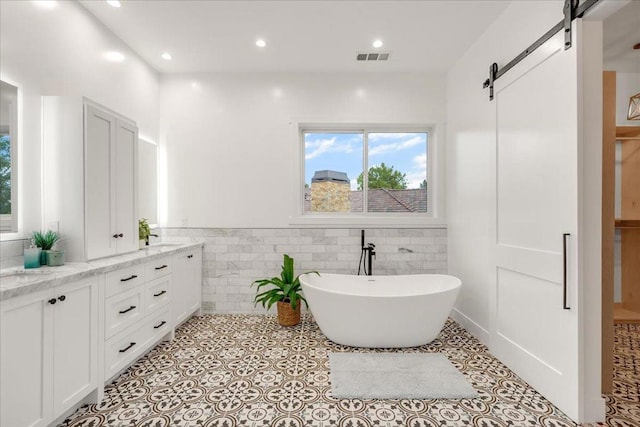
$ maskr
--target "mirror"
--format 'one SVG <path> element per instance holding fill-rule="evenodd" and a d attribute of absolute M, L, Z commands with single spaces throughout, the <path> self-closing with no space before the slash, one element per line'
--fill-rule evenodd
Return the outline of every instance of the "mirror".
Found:
<path fill-rule="evenodd" d="M 0 81 L 0 233 L 7 233 L 18 232 L 17 173 L 17 160 L 18 128 L 17 124 L 18 110 L 18 88 L 3 81 Z"/>
<path fill-rule="evenodd" d="M 157 152 L 157 145 L 144 139 L 138 139 L 138 210 L 140 218 L 146 218 L 151 225 L 157 224 Z"/>

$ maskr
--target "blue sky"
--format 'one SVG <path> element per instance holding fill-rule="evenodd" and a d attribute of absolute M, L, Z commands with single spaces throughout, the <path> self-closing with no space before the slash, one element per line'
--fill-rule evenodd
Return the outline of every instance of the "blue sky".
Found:
<path fill-rule="evenodd" d="M 355 133 L 305 133 L 305 183 L 310 184 L 314 172 L 318 170 L 333 170 L 347 173 L 353 191 L 357 188 L 356 180 L 363 168 L 363 135 Z M 406 174 L 408 188 L 419 188 L 419 184 L 426 178 L 427 133 L 369 133 L 368 139 L 369 145 L 369 168 L 382 163 Z"/>

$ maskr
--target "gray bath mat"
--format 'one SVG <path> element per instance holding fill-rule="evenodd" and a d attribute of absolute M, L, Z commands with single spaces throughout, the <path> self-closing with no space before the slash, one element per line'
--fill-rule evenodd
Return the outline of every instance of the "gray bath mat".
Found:
<path fill-rule="evenodd" d="M 451 363 L 446 356 L 436 353 L 421 354 L 409 353 L 330 353 L 330 376 L 333 398 L 414 399 L 445 398 L 474 398 L 478 395 L 463 375 Z"/>

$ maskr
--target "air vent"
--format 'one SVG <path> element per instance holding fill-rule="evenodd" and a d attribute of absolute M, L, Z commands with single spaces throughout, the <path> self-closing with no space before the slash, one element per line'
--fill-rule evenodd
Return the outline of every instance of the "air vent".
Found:
<path fill-rule="evenodd" d="M 356 58 L 357 61 L 386 61 L 389 59 L 390 53 L 380 53 L 374 52 L 376 53 L 357 53 Z"/>

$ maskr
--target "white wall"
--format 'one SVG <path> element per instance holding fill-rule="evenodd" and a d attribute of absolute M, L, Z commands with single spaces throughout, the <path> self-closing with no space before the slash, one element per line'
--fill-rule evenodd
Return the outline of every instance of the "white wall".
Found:
<path fill-rule="evenodd" d="M 189 227 L 288 227 L 290 217 L 295 209 L 294 196 L 299 167 L 297 152 L 299 148 L 298 122 L 343 123 L 393 123 L 436 124 L 443 131 L 446 95 L 444 75 L 431 75 L 412 73 L 218 73 L 186 75 L 164 75 L 162 81 L 160 155 L 167 167 L 166 198 L 160 200 L 160 224 L 164 226 L 182 226 L 185 218 Z"/>
<path fill-rule="evenodd" d="M 23 214 L 23 230 L 27 233 L 40 228 L 43 214 L 41 187 L 41 95 L 77 95 L 86 96 L 137 121 L 141 134 L 153 140 L 158 139 L 159 79 L 157 73 L 138 57 L 119 39 L 76 2 L 58 1 L 55 7 L 46 10 L 29 1 L 1 1 L 0 6 L 0 75 L 2 79 L 18 85 L 22 92 L 23 103 L 21 150 L 21 210 Z M 102 56 L 104 51 L 117 50 L 127 55 L 123 63 L 108 63 Z"/>
<path fill-rule="evenodd" d="M 496 125 L 495 104 L 489 101 L 489 91 L 482 88 L 482 81 L 488 77 L 489 66 L 494 62 L 504 65 L 559 21 L 562 16 L 562 2 L 541 2 L 513 2 L 501 16 L 455 65 L 447 75 L 447 186 L 448 260 L 449 273 L 459 277 L 464 284 L 455 307 L 456 317 L 468 330 L 491 347 L 492 312 L 495 308 L 496 282 L 495 243 L 496 229 Z M 584 394 L 599 397 L 599 390 L 593 388 L 594 378 L 599 383 L 599 332 L 594 329 L 594 336 L 589 338 L 581 337 L 589 351 L 583 353 L 584 366 L 592 367 L 592 372 L 585 374 L 586 381 L 582 385 Z M 593 218 L 589 217 L 580 223 L 591 223 Z M 599 319 L 599 307 L 593 314 Z M 599 405 L 593 412 L 600 411 Z M 595 279 L 597 285 L 599 274 Z M 587 306 L 592 307 L 591 300 Z"/>

